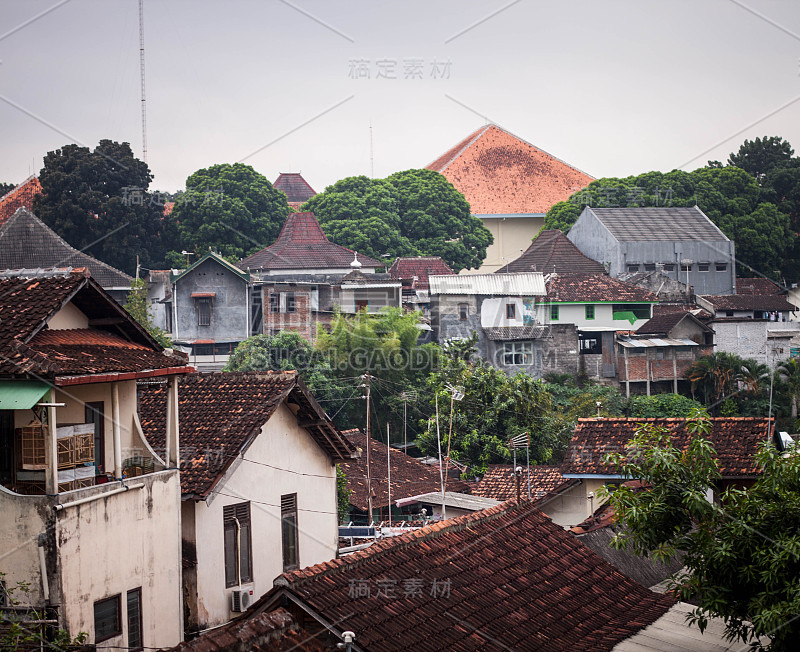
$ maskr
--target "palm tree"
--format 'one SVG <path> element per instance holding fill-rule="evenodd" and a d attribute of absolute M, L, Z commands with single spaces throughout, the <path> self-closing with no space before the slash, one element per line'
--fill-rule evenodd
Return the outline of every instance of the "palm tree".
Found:
<path fill-rule="evenodd" d="M 796 419 L 798 415 L 798 403 L 800 403 L 800 362 L 795 357 L 778 364 L 777 371 L 784 382 L 786 389 L 791 401 L 791 416 Z"/>
<path fill-rule="evenodd" d="M 744 390 L 755 395 L 759 394 L 764 383 L 768 383 L 770 378 L 770 368 L 765 364 L 759 363 L 753 359 L 745 359 L 741 361 L 740 369 L 737 380 L 740 384 L 744 386 Z"/>
<path fill-rule="evenodd" d="M 689 369 L 687 376 L 690 381 L 693 395 L 698 387 L 706 404 L 715 412 L 717 404 L 736 392 L 743 361 L 740 357 L 734 354 L 725 352 L 717 352 L 702 357 L 695 361 Z"/>

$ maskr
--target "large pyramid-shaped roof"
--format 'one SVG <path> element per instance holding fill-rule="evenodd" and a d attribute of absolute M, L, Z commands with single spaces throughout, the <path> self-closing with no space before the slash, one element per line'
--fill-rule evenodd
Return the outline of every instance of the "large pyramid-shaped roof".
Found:
<path fill-rule="evenodd" d="M 13 189 L 0 198 L 0 228 L 14 215 L 19 208 L 33 209 L 33 201 L 34 197 L 42 192 L 42 187 L 37 177 L 32 175 Z"/>
<path fill-rule="evenodd" d="M 298 208 L 306 201 L 317 194 L 300 173 L 281 173 L 273 184 L 274 188 L 286 193 L 288 204 L 294 208 Z"/>
<path fill-rule="evenodd" d="M 554 272 L 560 274 L 586 273 L 591 274 L 605 274 L 605 268 L 601 263 L 586 256 L 559 230 L 543 230 L 520 257 L 499 269 L 494 273 L 517 273 L 537 271 L 547 274 Z"/>
<path fill-rule="evenodd" d="M 523 140 L 494 124 L 489 124 L 476 131 L 426 167 L 441 173 L 465 196 L 474 215 L 507 214 L 544 214 L 555 203 L 565 200 L 594 180 L 591 176 Z"/>
<path fill-rule="evenodd" d="M 264 249 L 242 260 L 238 265 L 241 269 L 262 270 L 292 270 L 334 268 L 349 268 L 355 257 L 354 251 L 330 242 L 323 232 L 313 213 L 290 213 L 275 243 Z M 384 267 L 385 263 L 359 254 L 358 260 L 365 268 Z"/>

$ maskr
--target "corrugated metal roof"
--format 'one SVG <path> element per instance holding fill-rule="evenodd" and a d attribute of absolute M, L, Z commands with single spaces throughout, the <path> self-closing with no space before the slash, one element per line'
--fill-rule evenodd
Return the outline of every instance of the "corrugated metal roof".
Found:
<path fill-rule="evenodd" d="M 635 207 L 613 208 L 586 208 L 600 220 L 618 241 L 638 242 L 661 241 L 730 241 L 723 233 L 699 208 L 695 207 Z"/>
<path fill-rule="evenodd" d="M 641 339 L 619 340 L 620 345 L 625 348 L 645 348 L 658 347 L 681 346 L 699 346 L 699 344 L 689 339 L 677 339 L 656 338 L 652 339 Z"/>
<path fill-rule="evenodd" d="M 431 295 L 443 294 L 454 295 L 490 295 L 513 296 L 544 296 L 546 292 L 543 273 L 538 272 L 511 274 L 490 274 L 430 276 L 429 281 Z"/>

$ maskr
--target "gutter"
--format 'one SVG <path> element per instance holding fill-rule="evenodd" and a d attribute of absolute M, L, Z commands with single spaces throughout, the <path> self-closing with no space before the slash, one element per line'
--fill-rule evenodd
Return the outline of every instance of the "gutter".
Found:
<path fill-rule="evenodd" d="M 57 387 L 121 381 L 181 374 L 196 373 L 196 368 L 188 366 L 173 367 L 137 372 L 130 372 L 97 374 L 77 376 L 62 376 L 55 379 L 54 383 Z"/>

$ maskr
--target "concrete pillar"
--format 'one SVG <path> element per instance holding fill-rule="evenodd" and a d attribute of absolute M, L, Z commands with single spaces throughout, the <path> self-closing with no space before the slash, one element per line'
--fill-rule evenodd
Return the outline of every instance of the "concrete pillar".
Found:
<path fill-rule="evenodd" d="M 56 428 L 56 407 L 52 405 L 46 408 L 47 412 L 46 437 L 46 461 L 47 465 L 46 486 L 46 493 L 50 495 L 58 494 L 58 468 L 57 451 Z M 51 388 L 49 395 L 49 403 L 53 404 L 56 402 L 56 393 L 54 388 Z"/>
<path fill-rule="evenodd" d="M 119 383 L 114 382 L 111 386 L 113 437 L 114 467 L 114 477 L 118 480 L 122 479 L 122 460 L 121 437 L 119 389 Z"/>

